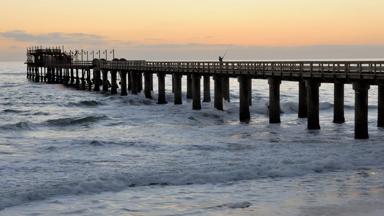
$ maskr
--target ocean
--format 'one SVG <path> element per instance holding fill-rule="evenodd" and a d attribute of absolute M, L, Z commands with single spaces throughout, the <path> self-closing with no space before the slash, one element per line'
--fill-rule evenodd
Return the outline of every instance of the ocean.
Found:
<path fill-rule="evenodd" d="M 191 101 L 183 98 L 183 105 L 173 105 L 170 76 L 166 76 L 167 99 L 169 103 L 165 105 L 158 105 L 155 100 L 146 99 L 143 95 L 113 96 L 95 92 L 81 91 L 63 86 L 30 82 L 26 78 L 26 66 L 21 62 L 0 62 L 0 216 L 24 215 L 34 216 L 43 215 L 150 215 L 281 215 L 288 216 L 301 215 L 384 215 L 384 129 L 376 128 L 377 110 L 377 86 L 371 86 L 369 101 L 369 140 L 354 140 L 354 93 L 351 85 L 345 85 L 345 102 L 346 124 L 333 124 L 333 85 L 323 83 L 320 88 L 320 131 L 306 131 L 306 119 L 297 119 L 298 95 L 298 82 L 282 82 L 281 92 L 282 124 L 268 124 L 268 84 L 266 80 L 253 80 L 251 119 L 250 124 L 241 124 L 238 119 L 238 81 L 231 78 L 231 102 L 224 103 L 225 111 L 214 110 L 213 103 L 203 103 L 202 111 L 193 111 Z M 154 75 L 154 95 L 156 99 L 157 79 Z M 184 76 L 183 87 L 185 95 L 186 81 Z"/>

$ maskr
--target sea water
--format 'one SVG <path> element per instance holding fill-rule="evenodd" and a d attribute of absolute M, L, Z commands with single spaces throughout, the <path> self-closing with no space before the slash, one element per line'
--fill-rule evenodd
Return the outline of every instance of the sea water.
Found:
<path fill-rule="evenodd" d="M 170 75 L 166 79 L 167 99 L 169 103 L 165 105 L 157 105 L 155 100 L 145 99 L 144 95 L 113 96 L 96 92 L 80 91 L 63 86 L 30 82 L 26 78 L 26 66 L 20 62 L 0 62 L 0 215 L 233 215 L 384 215 L 384 130 L 376 128 L 377 112 L 377 87 L 372 86 L 369 93 L 369 140 L 354 140 L 354 93 L 350 84 L 345 86 L 345 102 L 346 124 L 332 124 L 333 112 L 333 85 L 323 83 L 320 88 L 320 131 L 306 131 L 306 119 L 297 119 L 298 99 L 298 82 L 283 82 L 281 86 L 282 124 L 268 124 L 268 84 L 266 80 L 253 80 L 251 116 L 250 124 L 241 124 L 238 119 L 239 95 L 237 79 L 231 79 L 230 87 L 231 103 L 226 102 L 224 111 L 215 110 L 212 103 L 203 103 L 202 111 L 193 111 L 191 101 L 184 98 L 183 105 L 173 105 Z M 156 98 L 156 76 L 154 76 L 154 98 Z M 183 89 L 185 94 L 186 82 L 183 78 Z"/>

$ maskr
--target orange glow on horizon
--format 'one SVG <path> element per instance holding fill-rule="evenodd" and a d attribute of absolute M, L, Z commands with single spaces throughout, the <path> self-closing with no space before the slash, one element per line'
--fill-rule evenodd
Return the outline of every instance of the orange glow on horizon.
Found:
<path fill-rule="evenodd" d="M 143 0 L 139 1 L 125 0 L 106 1 L 102 0 L 71 0 L 63 1 L 39 0 L 14 0 L 3 2 L 0 11 L 0 32 L 20 30 L 33 34 L 39 34 L 55 32 L 72 33 L 84 33 L 104 36 L 108 41 L 123 42 L 130 42 L 138 44 L 180 44 L 191 43 L 214 44 L 254 45 L 263 46 L 283 46 L 326 45 L 384 44 L 384 29 L 379 24 L 384 23 L 384 16 L 381 10 L 384 6 L 384 1 L 380 0 L 363 1 L 359 0 L 327 0 L 319 1 L 297 0 L 271 0 L 267 1 L 247 0 L 196 0 L 192 1 L 180 0 Z M 0 37 L 1 44 L 22 44 L 22 43 Z"/>

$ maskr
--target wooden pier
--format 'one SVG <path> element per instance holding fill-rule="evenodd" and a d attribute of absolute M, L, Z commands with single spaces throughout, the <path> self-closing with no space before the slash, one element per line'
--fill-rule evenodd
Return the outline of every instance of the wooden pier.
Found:
<path fill-rule="evenodd" d="M 334 123 L 340 124 L 345 122 L 344 111 L 344 84 L 352 84 L 355 92 L 355 139 L 369 139 L 368 128 L 368 91 L 371 85 L 378 85 L 378 112 L 377 127 L 384 127 L 384 61 L 237 61 L 233 62 L 205 61 L 194 62 L 184 61 L 133 61 L 122 59 L 114 59 L 110 61 L 102 59 L 94 59 L 90 61 L 76 60 L 73 55 L 58 48 L 39 48 L 27 49 L 27 78 L 35 82 L 58 83 L 75 87 L 82 90 L 109 92 L 113 94 L 118 94 L 117 88 L 120 88 L 120 94 L 125 97 L 128 93 L 137 94 L 143 91 L 146 98 L 152 98 L 153 84 L 153 75 L 158 78 L 158 104 L 167 104 L 165 89 L 165 76 L 172 75 L 172 89 L 175 104 L 182 104 L 182 94 L 181 81 L 183 77 L 187 77 L 187 98 L 192 99 L 192 109 L 201 110 L 201 102 L 211 102 L 211 93 L 210 78 L 214 79 L 214 107 L 219 110 L 223 110 L 223 100 L 230 101 L 229 90 L 229 78 L 237 78 L 239 82 L 240 96 L 239 118 L 241 122 L 250 122 L 250 117 L 252 79 L 267 79 L 269 84 L 269 123 L 280 123 L 280 85 L 282 81 L 297 81 L 299 88 L 298 118 L 307 118 L 307 130 L 320 130 L 319 117 L 319 88 L 322 83 L 334 83 Z M 201 97 L 201 81 L 203 77 L 203 101 Z M 117 76 L 121 77 L 119 87 L 117 82 Z"/>

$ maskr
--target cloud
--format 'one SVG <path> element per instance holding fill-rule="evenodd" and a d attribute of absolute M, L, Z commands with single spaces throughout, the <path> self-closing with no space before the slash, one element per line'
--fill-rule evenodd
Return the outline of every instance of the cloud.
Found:
<path fill-rule="evenodd" d="M 25 42 L 41 44 L 95 44 L 106 43 L 107 39 L 102 36 L 93 34 L 77 33 L 70 33 L 56 32 L 37 34 L 33 34 L 20 30 L 16 30 L 12 31 L 0 32 L 0 37 L 17 41 L 21 42 Z"/>

